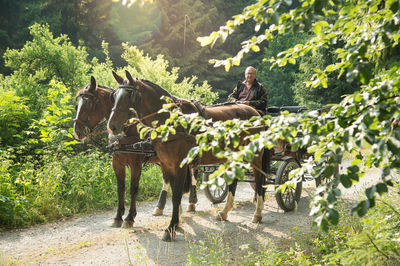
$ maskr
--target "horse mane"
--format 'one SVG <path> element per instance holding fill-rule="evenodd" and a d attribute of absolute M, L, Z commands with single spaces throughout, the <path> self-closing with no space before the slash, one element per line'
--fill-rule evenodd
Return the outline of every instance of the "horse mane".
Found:
<path fill-rule="evenodd" d="M 159 85 L 147 80 L 139 80 L 141 81 L 145 84 L 152 87 L 157 89 L 161 91 L 162 93 L 171 98 L 176 97 L 174 96 L 169 92 L 165 89 L 160 86 Z"/>
<path fill-rule="evenodd" d="M 100 88 L 105 89 L 109 91 L 109 92 L 113 92 L 115 90 L 113 88 L 104 86 L 102 85 L 96 85 Z"/>

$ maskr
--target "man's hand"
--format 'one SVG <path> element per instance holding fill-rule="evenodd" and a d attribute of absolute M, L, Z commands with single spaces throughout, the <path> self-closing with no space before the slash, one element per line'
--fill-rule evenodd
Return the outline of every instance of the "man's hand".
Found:
<path fill-rule="evenodd" d="M 237 103 L 249 105 L 250 103 L 250 101 L 238 101 Z"/>

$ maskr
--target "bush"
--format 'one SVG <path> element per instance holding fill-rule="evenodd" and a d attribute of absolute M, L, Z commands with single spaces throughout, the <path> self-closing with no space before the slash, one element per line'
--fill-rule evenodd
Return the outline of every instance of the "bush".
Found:
<path fill-rule="evenodd" d="M 29 121 L 29 117 L 30 113 L 27 106 L 25 104 L 23 98 L 17 96 L 14 91 L 7 91 L 0 86 L 0 143 L 5 146 L 13 144 L 15 145 L 16 142 L 20 142 L 22 137 L 20 133 L 22 128 L 23 129 L 26 127 Z M 0 84 L 2 79 L 0 77 Z"/>

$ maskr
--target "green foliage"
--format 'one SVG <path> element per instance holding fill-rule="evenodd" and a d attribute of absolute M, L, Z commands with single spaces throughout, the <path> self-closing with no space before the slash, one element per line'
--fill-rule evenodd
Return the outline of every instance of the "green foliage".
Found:
<path fill-rule="evenodd" d="M 65 34 L 55 39 L 47 26 L 35 24 L 29 28 L 33 40 L 26 43 L 22 49 L 7 49 L 4 55 L 6 65 L 12 69 L 13 73 L 4 80 L 3 85 L 6 89 L 14 89 L 18 96 L 25 96 L 28 100 L 27 104 L 32 112 L 36 114 L 37 119 L 48 103 L 47 97 L 48 83 L 51 80 L 61 82 L 68 88 L 70 93 L 74 93 L 77 89 L 87 82 L 86 77 L 90 66 L 86 61 L 88 55 L 84 47 L 74 47 Z"/>
<path fill-rule="evenodd" d="M 93 58 L 91 64 L 92 64 L 91 75 L 95 77 L 98 84 L 109 87 L 115 87 L 115 80 L 112 74 L 113 67 L 113 63 L 111 60 L 109 53 L 109 44 L 103 41 L 102 45 L 104 56 L 105 54 L 105 61 L 103 62 L 99 62 L 98 58 Z"/>
<path fill-rule="evenodd" d="M 59 157 L 46 153 L 39 161 L 37 157 L 28 156 L 16 163 L 15 159 L 11 153 L 4 151 L 0 151 L 0 227 L 8 228 L 26 226 L 53 220 L 64 216 L 68 216 L 78 213 L 85 213 L 117 206 L 117 188 L 115 176 L 111 166 L 111 155 L 92 150 L 85 153 L 63 155 Z M 153 199 L 157 196 L 160 190 L 161 171 L 157 165 L 149 165 L 144 168 L 140 181 L 139 194 L 137 200 L 141 201 Z M 129 189 L 126 189 L 126 205 L 130 202 Z M 130 183 L 130 175 L 126 177 L 126 187 L 129 188 Z"/>
<path fill-rule="evenodd" d="M 245 151 L 252 155 L 263 146 L 271 148 L 278 139 L 284 139 L 292 144 L 292 150 L 308 146 L 308 151 L 315 154 L 317 165 L 313 171 L 316 177 L 322 174 L 328 178 L 332 177 L 332 181 L 320 189 L 321 195 L 314 198 L 311 212 L 317 225 L 327 231 L 329 224 L 338 224 L 339 214 L 335 208 L 341 193 L 337 186 L 341 183 L 346 189 L 361 178 L 369 168 L 375 167 L 383 169 L 381 180 L 367 188 L 365 192 L 366 198 L 358 202 L 352 209 L 353 213 L 364 216 L 370 208 L 374 207 L 377 196 L 387 192 L 393 184 L 393 174 L 400 168 L 399 153 L 400 129 L 393 122 L 399 119 L 400 84 L 398 78 L 400 74 L 400 65 L 396 59 L 400 33 L 399 21 L 400 7 L 397 1 L 370 1 L 360 0 L 351 2 L 347 1 L 303 1 L 301 5 L 290 10 L 286 7 L 292 1 L 258 1 L 246 7 L 243 12 L 235 16 L 217 31 L 198 39 L 202 45 L 213 45 L 218 39 L 225 40 L 238 26 L 252 19 L 257 23 L 255 36 L 241 43 L 242 48 L 235 57 L 212 61 L 216 66 L 224 65 L 227 71 L 233 65 L 239 64 L 244 54 L 252 50 L 259 50 L 259 45 L 264 41 L 270 41 L 277 35 L 289 32 L 313 31 L 314 36 L 305 43 L 296 45 L 280 53 L 277 58 L 266 58 L 274 66 L 284 66 L 288 63 L 294 63 L 300 58 L 311 52 L 315 53 L 321 48 L 335 48 L 332 58 L 333 62 L 313 69 L 314 73 L 306 85 L 312 88 L 327 88 L 345 77 L 346 81 L 362 89 L 342 99 L 340 103 L 332 107 L 328 116 L 312 112 L 296 119 L 284 118 L 290 122 L 283 122 L 283 118 L 272 118 L 266 117 L 264 121 L 254 120 L 260 125 L 263 121 L 270 127 L 265 132 L 254 137 L 251 144 L 243 147 L 236 153 L 227 152 L 225 157 L 231 159 L 242 158 Z M 347 168 L 343 174 L 334 174 L 335 165 L 342 163 L 344 153 L 357 154 L 351 166 Z M 230 161 L 221 173 L 233 177 L 230 170 L 241 162 Z M 363 140 L 372 146 L 373 152 L 369 154 L 362 154 Z M 295 138 L 284 132 L 296 132 L 302 131 L 303 137 Z M 270 24 L 265 31 L 258 32 L 260 26 Z M 338 18 L 328 24 L 328 17 L 333 15 Z M 204 133 L 198 140 L 205 139 L 208 133 Z M 338 42 L 342 43 L 342 47 L 337 47 Z"/>
<path fill-rule="evenodd" d="M 380 199 L 375 209 L 362 218 L 356 217 L 351 215 L 346 203 L 341 203 L 338 209 L 342 217 L 341 221 L 327 232 L 316 230 L 312 232 L 304 232 L 308 228 L 293 228 L 288 238 L 277 243 L 258 244 L 247 239 L 241 242 L 239 248 L 230 246 L 222 230 L 207 232 L 204 239 L 188 239 L 189 248 L 187 261 L 191 265 L 222 265 L 229 261 L 235 260 L 234 265 L 396 265 L 400 258 L 399 232 L 400 220 L 400 215 L 398 204 L 400 197 L 396 191 L 392 191 L 389 195 Z"/>
<path fill-rule="evenodd" d="M 88 155 L 64 156 L 58 158 L 53 155 L 46 155 L 39 161 L 32 157 L 28 157 L 16 164 L 10 153 L 1 152 L 1 174 L 0 207 L 2 211 L 0 215 L 1 227 L 19 227 L 56 219 L 79 212 L 86 212 L 101 208 L 113 207 L 116 199 L 116 184 L 113 172 L 110 168 L 110 159 L 101 154 L 94 152 Z"/>
<path fill-rule="evenodd" d="M 29 38 L 29 27 L 36 23 L 50 25 L 50 30 L 56 35 L 64 34 L 68 35 L 74 45 L 77 46 L 84 43 L 91 57 L 103 58 L 100 45 L 102 40 L 106 40 L 114 46 L 118 45 L 120 53 L 112 58 L 117 59 L 121 55 L 120 41 L 114 32 L 109 22 L 110 18 L 110 10 L 112 5 L 112 1 L 106 0 L 74 0 L 62 2 L 55 0 L 38 0 L 34 1 L 26 0 L 21 0 L 17 2 L 2 1 L 0 13 L 0 54 L 3 54 L 7 48 L 18 49 L 24 45 Z M 0 73 L 9 74 L 9 69 L 5 68 L 3 60 L 1 58 L 0 67 Z"/>
<path fill-rule="evenodd" d="M 224 265 L 229 264 L 231 260 L 229 252 L 229 248 L 226 244 L 224 240 L 223 235 L 219 233 L 208 232 L 203 239 L 187 239 L 189 245 L 189 251 L 187 257 L 187 265 Z"/>
<path fill-rule="evenodd" d="M 325 107 L 330 104 L 337 104 L 342 100 L 342 96 L 353 92 L 359 90 L 359 88 L 355 87 L 350 83 L 347 82 L 344 77 L 336 79 L 334 73 L 330 74 L 330 78 L 327 83 L 326 87 L 320 85 L 315 87 L 313 86 L 306 86 L 307 82 L 312 79 L 315 69 L 323 69 L 334 61 L 333 56 L 334 47 L 329 50 L 324 48 L 320 48 L 306 55 L 298 60 L 299 63 L 298 72 L 293 75 L 294 77 L 293 83 L 291 87 L 294 93 L 294 100 L 298 102 L 299 104 L 307 107 L 310 109 L 319 109 Z"/>
<path fill-rule="evenodd" d="M 152 200 L 157 198 L 162 188 L 161 185 L 162 179 L 162 175 L 161 168 L 157 165 L 151 164 L 145 166 L 142 170 L 142 172 L 139 187 L 139 193 L 137 197 L 137 201 L 143 201 Z M 130 183 L 130 177 L 126 181 Z M 127 196 L 127 199 L 130 199 L 130 197 Z M 127 183 L 127 187 L 129 187 Z"/>
<path fill-rule="evenodd" d="M 26 128 L 30 114 L 28 107 L 26 106 L 23 98 L 17 96 L 14 91 L 6 91 L 4 88 L 0 87 L 0 143 L 3 145 L 20 142 L 22 137 L 21 130 Z M 0 85 L 1 83 L 2 77 L 0 77 Z"/>
<path fill-rule="evenodd" d="M 71 145 L 79 143 L 78 141 L 74 140 L 73 135 L 72 120 L 73 106 L 71 103 L 71 97 L 66 87 L 60 83 L 56 83 L 54 80 L 50 80 L 50 86 L 48 93 L 48 99 L 49 103 L 43 113 L 43 118 L 35 123 L 32 127 L 37 128 L 40 132 L 40 141 L 47 143 L 50 147 L 46 148 L 53 150 L 71 150 L 70 144 Z M 36 142 L 36 139 L 31 139 L 30 142 Z"/>
<path fill-rule="evenodd" d="M 299 70 L 299 64 L 296 60 L 296 64 L 289 64 L 282 68 L 271 68 L 272 63 L 266 62 L 260 62 L 257 68 L 257 79 L 262 80 L 263 85 L 267 88 L 268 96 L 268 106 L 286 106 L 295 105 L 299 102 L 294 100 L 294 94 L 293 83 L 301 84 L 306 81 L 303 79 L 296 79 L 296 74 Z M 264 48 L 263 56 L 266 58 L 275 57 L 283 50 L 287 49 L 296 44 L 305 42 L 310 36 L 306 34 L 296 34 L 290 33 L 286 35 L 278 36 L 270 42 L 268 43 L 268 47 Z M 305 88 L 304 83 L 301 87 Z"/>
<path fill-rule="evenodd" d="M 211 88 L 206 81 L 201 85 L 194 84 L 198 77 L 193 76 L 189 78 L 185 77 L 182 81 L 179 81 L 179 76 L 178 74 L 179 68 L 174 68 L 170 71 L 168 70 L 169 64 L 162 55 L 158 55 L 156 59 L 151 59 L 150 56 L 146 55 L 135 46 L 130 46 L 127 44 L 123 44 L 124 50 L 122 57 L 126 60 L 129 65 L 128 70 L 131 74 L 142 79 L 147 79 L 159 85 L 169 91 L 176 96 L 188 99 L 196 99 L 201 101 L 206 104 L 211 104 L 216 100 L 217 94 L 211 91 Z"/>
<path fill-rule="evenodd" d="M 179 67 L 181 75 L 186 77 L 195 75 L 202 81 L 207 80 L 213 86 L 213 91 L 218 92 L 221 98 L 220 101 L 226 100 L 227 96 L 236 84 L 237 80 L 244 78 L 244 69 L 236 69 L 231 72 L 226 72 L 222 69 L 213 68 L 208 65 L 208 59 L 220 56 L 231 56 L 240 46 L 241 39 L 247 38 L 254 25 L 242 25 L 232 37 L 230 43 L 217 43 L 213 49 L 203 48 L 196 41 L 197 37 L 206 34 L 224 21 L 233 14 L 242 10 L 245 5 L 243 1 L 238 0 L 228 1 L 219 0 L 210 2 L 203 0 L 193 0 L 189 1 L 181 0 L 175 1 L 161 0 L 156 2 L 161 11 L 161 17 L 162 23 L 159 31 L 150 40 L 136 44 L 140 49 L 154 57 L 160 54 L 163 54 L 172 67 Z M 247 65 L 256 65 L 261 59 L 254 56 L 246 56 Z M 140 16 L 141 8 L 134 9 L 132 6 L 129 11 Z M 158 17 L 153 20 L 158 22 Z"/>

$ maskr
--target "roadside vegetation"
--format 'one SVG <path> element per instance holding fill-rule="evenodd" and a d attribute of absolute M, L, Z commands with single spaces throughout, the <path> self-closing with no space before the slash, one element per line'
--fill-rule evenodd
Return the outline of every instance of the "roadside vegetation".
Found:
<path fill-rule="evenodd" d="M 189 247 L 187 265 L 225 265 L 229 264 L 238 265 L 397 265 L 400 260 L 400 209 L 398 203 L 400 199 L 400 185 L 398 182 L 391 192 L 381 198 L 377 199 L 377 206 L 361 218 L 350 213 L 353 202 L 342 200 L 338 207 L 341 217 L 341 221 L 327 232 L 314 228 L 311 233 L 305 233 L 302 228 L 293 227 L 290 238 L 274 242 L 270 241 L 260 248 L 247 239 L 243 239 L 240 245 L 233 245 L 223 235 L 223 231 L 209 231 L 203 239 L 188 238 L 187 242 Z"/>

